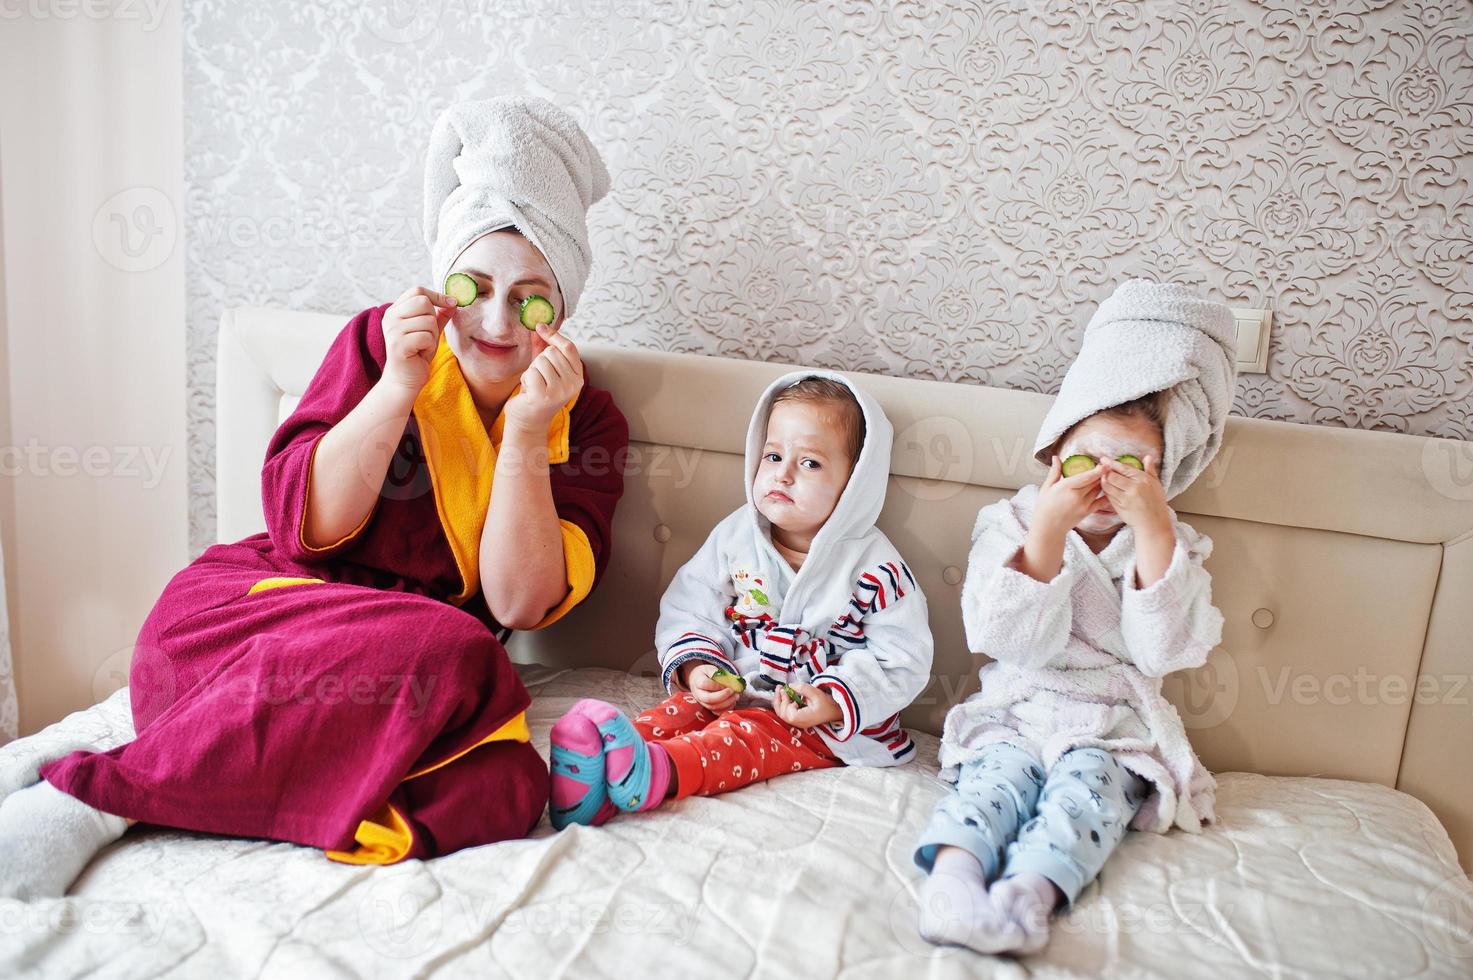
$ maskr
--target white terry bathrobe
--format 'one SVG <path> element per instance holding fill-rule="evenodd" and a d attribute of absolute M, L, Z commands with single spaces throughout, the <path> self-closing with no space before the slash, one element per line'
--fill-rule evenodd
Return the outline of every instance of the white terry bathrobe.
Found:
<path fill-rule="evenodd" d="M 961 765 L 990 743 L 1006 739 L 1034 750 L 1048 768 L 1073 747 L 1097 747 L 1109 751 L 1129 770 L 1152 783 L 1154 789 L 1131 823 L 1132 829 L 1164 832 L 1175 826 L 1191 831 L 1215 819 L 1215 781 L 1192 750 L 1179 714 L 1161 692 L 1165 674 L 1202 665 L 1221 637 L 1222 615 L 1211 603 L 1210 576 L 1203 566 L 1213 542 L 1172 515 L 1176 542 L 1166 575 L 1146 589 L 1136 589 L 1134 530 L 1123 526 L 1098 556 L 1073 529 L 1067 536 L 1061 572 L 1045 584 L 1009 566 L 1025 540 L 1039 488 L 1029 485 L 1013 497 L 982 508 L 975 523 L 962 601 L 968 648 L 995 660 L 980 669 L 981 690 L 947 713 L 940 754 L 943 779 L 955 782 Z M 1236 331 L 1230 309 L 1174 285 L 1135 279 L 1124 283 L 1100 307 L 1086 328 L 1084 344 L 1040 430 L 1034 454 L 1043 463 L 1056 439 L 1077 421 L 1149 392 L 1168 391 L 1161 474 L 1169 498 L 1184 490 L 1207 465 L 1219 446 L 1234 392 Z"/>
<path fill-rule="evenodd" d="M 694 658 L 745 676 L 747 686 L 738 708 L 771 701 L 776 683 L 808 682 L 832 695 L 844 713 L 841 723 L 815 729 L 838 758 L 850 765 L 891 766 L 911 761 L 917 748 L 898 716 L 928 684 L 934 651 L 925 597 L 897 550 L 875 524 L 883 505 L 891 461 L 892 427 L 877 402 L 838 373 L 808 369 L 780 377 L 762 394 L 748 428 L 745 462 L 746 504 L 722 520 L 699 550 L 677 573 L 662 598 L 655 643 L 666 689 L 677 691 L 677 668 Z M 835 509 L 813 540 L 807 558 L 796 574 L 771 544 L 769 524 L 752 501 L 752 485 L 762 453 L 772 398 L 783 388 L 812 375 L 848 386 L 862 408 L 866 429 L 863 448 Z"/>
<path fill-rule="evenodd" d="M 1193 831 L 1214 818 L 1215 781 L 1195 755 L 1175 707 L 1161 695 L 1162 679 L 1168 672 L 1200 666 L 1220 639 L 1222 616 L 1211 603 L 1210 576 L 1201 565 L 1213 547 L 1209 538 L 1175 520 L 1176 544 L 1166 576 L 1146 589 L 1134 589 L 1135 554 L 1133 529 L 1123 527 L 1100 554 L 1095 555 L 1075 530 L 1068 533 L 1061 572 L 1046 584 L 1008 566 L 1024 541 L 1038 489 L 1030 485 L 1011 498 L 982 508 L 975 525 L 962 601 L 968 646 L 995 659 L 980 670 L 981 690 L 947 713 L 940 755 L 944 778 L 955 781 L 959 766 L 995 740 L 1023 742 L 1051 768 L 1060 755 L 1077 747 L 1098 747 L 1111 752 L 1124 767 L 1155 784 L 1131 827 L 1162 832 L 1174 825 Z"/>

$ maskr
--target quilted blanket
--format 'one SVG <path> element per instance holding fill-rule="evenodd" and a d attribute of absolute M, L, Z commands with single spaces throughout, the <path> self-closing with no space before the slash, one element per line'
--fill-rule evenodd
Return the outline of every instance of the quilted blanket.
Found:
<path fill-rule="evenodd" d="M 1131 834 L 1070 915 L 1057 921 L 1047 950 L 1017 961 L 927 945 L 915 934 L 917 872 L 910 858 L 914 838 L 945 788 L 937 778 L 937 739 L 921 734 L 918 762 L 895 769 L 839 769 L 793 774 L 719 798 L 686 800 L 653 813 L 555 834 L 544 822 L 530 839 L 468 850 L 431 861 L 370 869 L 334 864 L 309 847 L 137 827 L 97 858 L 65 899 L 28 904 L 0 901 L 0 977 L 625 977 L 637 970 L 651 977 L 855 977 L 1340 976 L 1473 976 L 1473 892 L 1444 831 L 1423 803 L 1384 786 L 1336 780 L 1219 773 L 1218 823 L 1201 834 Z M 658 680 L 603 670 L 522 667 L 534 700 L 529 718 L 542 753 L 551 723 L 580 696 L 600 696 L 632 710 L 659 699 Z M 107 748 L 131 737 L 126 689 L 28 739 L 0 747 L 0 757 L 78 741 Z"/>

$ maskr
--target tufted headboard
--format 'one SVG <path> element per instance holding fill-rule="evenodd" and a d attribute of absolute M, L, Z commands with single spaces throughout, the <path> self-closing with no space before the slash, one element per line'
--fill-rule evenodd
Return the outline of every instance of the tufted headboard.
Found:
<path fill-rule="evenodd" d="M 1383 783 L 1422 799 L 1448 827 L 1466 869 L 1473 865 L 1473 784 L 1464 754 L 1473 748 L 1473 456 L 1468 443 L 1234 417 L 1215 464 L 1173 504 L 1183 518 L 1213 539 L 1214 600 L 1226 618 L 1223 642 L 1202 669 L 1167 679 L 1167 689 L 1207 767 L 1279 775 L 1319 775 Z M 630 423 L 632 448 L 611 563 L 602 584 L 579 610 L 544 632 L 516 635 L 510 649 L 517 660 L 656 672 L 651 638 L 662 588 L 719 519 L 742 502 L 742 444 L 752 405 L 762 388 L 790 366 L 588 344 L 581 347 L 592 382 L 611 391 Z M 897 431 L 891 483 L 881 524 L 914 570 L 929 599 L 936 651 L 933 683 L 903 717 L 910 726 L 937 733 L 948 706 L 975 690 L 978 660 L 966 650 L 958 602 L 973 521 L 979 509 L 1043 475 L 1028 453 L 1051 396 L 979 386 L 861 375 L 856 379 L 882 403 Z M 347 316 L 237 308 L 224 313 L 219 334 L 217 405 L 217 504 L 219 540 L 232 541 L 263 530 L 259 472 L 269 437 L 293 407 Z"/>

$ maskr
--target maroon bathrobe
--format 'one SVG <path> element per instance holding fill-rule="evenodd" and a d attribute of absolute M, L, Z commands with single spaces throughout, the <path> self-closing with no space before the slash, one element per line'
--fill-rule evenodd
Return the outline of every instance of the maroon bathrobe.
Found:
<path fill-rule="evenodd" d="M 170 581 L 140 631 L 129 677 L 137 738 L 107 753 L 73 753 L 42 768 L 44 778 L 71 795 L 112 814 L 176 828 L 294 842 L 326 849 L 334 860 L 385 864 L 524 835 L 537 823 L 548 796 L 548 768 L 529 743 L 524 711 L 530 701 L 502 646 L 508 632 L 496 623 L 479 588 L 479 548 L 504 416 L 487 432 L 445 338 L 403 433 L 374 509 L 359 528 L 329 547 L 309 548 L 302 535 L 312 460 L 319 438 L 356 406 L 381 375 L 386 354 L 381 322 L 386 305 L 357 314 L 339 334 L 296 409 L 269 444 L 262 479 L 267 533 L 211 547 Z M 550 425 L 551 487 L 563 537 L 569 594 L 538 626 L 548 625 L 587 596 L 606 566 L 628 439 L 627 424 L 608 393 L 587 383 Z"/>

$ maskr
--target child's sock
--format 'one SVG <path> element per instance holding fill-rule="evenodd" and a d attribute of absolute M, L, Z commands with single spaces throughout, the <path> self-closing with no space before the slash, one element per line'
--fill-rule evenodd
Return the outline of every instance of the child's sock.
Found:
<path fill-rule="evenodd" d="M 585 711 L 594 721 L 602 738 L 605 764 L 605 778 L 609 799 L 619 808 L 630 812 L 655 808 L 664 801 L 669 785 L 672 766 L 669 756 L 662 745 L 646 742 L 627 717 L 606 702 L 587 699 L 579 704 L 589 705 Z"/>
<path fill-rule="evenodd" d="M 8 761 L 0 762 L 0 801 L 23 788 L 34 785 L 40 781 L 39 769 L 47 763 L 63 757 L 78 749 L 90 749 L 91 745 L 79 739 L 69 739 L 49 744 L 42 751 L 21 755 L 12 755 Z"/>
<path fill-rule="evenodd" d="M 931 873 L 921 886 L 919 932 L 929 943 L 961 945 L 983 953 L 999 953 L 1022 939 L 1021 934 L 999 911 L 989 895 L 982 866 L 974 855 L 960 847 L 942 847 L 938 852 Z"/>
<path fill-rule="evenodd" d="M 10 794 L 0 805 L 0 897 L 27 900 L 62 896 L 90 861 L 104 847 L 121 837 L 129 824 L 124 818 L 102 812 L 43 781 Z"/>
<path fill-rule="evenodd" d="M 1037 952 L 1045 946 L 1049 938 L 1050 918 L 1062 894 L 1050 880 L 1039 874 L 1028 872 L 1003 878 L 993 884 L 990 895 L 995 906 L 1020 937 L 1016 943 L 1003 947 L 1003 951 L 1027 954 Z"/>
<path fill-rule="evenodd" d="M 560 830 L 573 823 L 597 826 L 607 821 L 617 810 L 608 798 L 602 738 L 593 720 L 581 710 L 584 705 L 602 703 L 585 700 L 577 703 L 554 724 L 550 737 L 551 789 L 549 811 L 550 820 L 555 829 Z"/>

